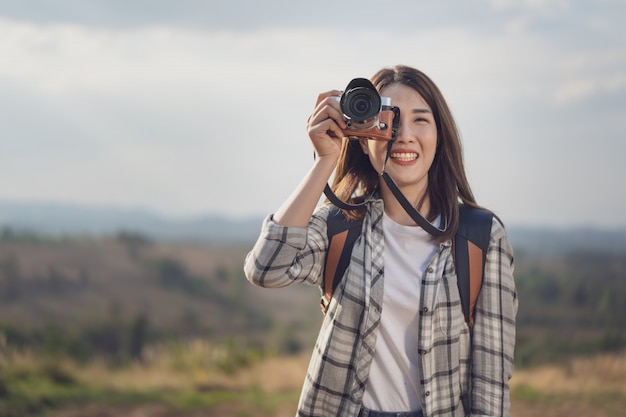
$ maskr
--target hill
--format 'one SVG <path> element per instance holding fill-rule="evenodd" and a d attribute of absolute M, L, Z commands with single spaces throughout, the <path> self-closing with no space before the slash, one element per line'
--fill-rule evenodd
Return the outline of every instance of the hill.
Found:
<path fill-rule="evenodd" d="M 241 339 L 250 345 L 283 350 L 296 350 L 309 340 L 322 319 L 318 307 L 319 289 L 311 287 L 295 286 L 278 291 L 270 291 L 251 286 L 243 276 L 242 265 L 248 247 L 168 244 L 150 242 L 133 235 L 122 235 L 113 239 L 94 239 L 34 240 L 27 238 L 0 242 L 0 333 L 4 332 L 10 342 L 25 346 L 49 343 L 62 339 L 65 345 L 77 344 L 84 351 L 107 349 L 117 353 L 132 336 L 132 328 L 141 333 L 142 341 L 202 337 L 217 340 Z"/>
<path fill-rule="evenodd" d="M 214 242 L 231 243 L 252 242 L 259 233 L 262 216 L 245 219 L 237 219 L 222 215 L 209 215 L 191 218 L 176 219 L 158 215 L 146 210 L 99 206 L 90 206 L 71 204 L 38 203 L 6 201 L 0 201 L 0 226 L 19 233 L 27 232 L 54 237 L 65 236 L 89 236 L 93 237 L 112 236 L 122 231 L 130 231 L 143 234 L 157 240 L 176 242 L 180 241 L 210 243 Z"/>
<path fill-rule="evenodd" d="M 138 347 L 152 341 L 177 340 L 199 337 L 217 341 L 238 340 L 249 346 L 286 352 L 296 352 L 312 344 L 322 319 L 318 306 L 319 289 L 307 286 L 296 286 L 275 290 L 260 289 L 249 284 L 243 275 L 242 264 L 261 223 L 261 218 L 246 223 L 232 220 L 242 233 L 225 233 L 230 226 L 224 219 L 214 218 L 193 229 L 188 235 L 180 224 L 159 229 L 167 220 L 145 221 L 146 213 L 88 209 L 75 212 L 61 208 L 44 212 L 23 207 L 21 213 L 0 208 L 5 227 L 0 237 L 0 330 L 9 344 L 64 351 L 85 357 L 91 354 L 136 355 Z M 587 229 L 555 231 L 510 227 L 509 232 L 516 251 L 516 280 L 519 299 L 517 360 L 519 365 L 528 365 L 583 353 L 616 350 L 626 347 L 626 232 Z M 46 233 L 31 232 L 35 227 L 41 227 Z M 75 217 L 73 227 L 69 219 L 72 212 Z M 153 236 L 169 236 L 159 240 Z"/>
<path fill-rule="evenodd" d="M 123 231 L 141 234 L 158 241 L 236 244 L 251 244 L 258 235 L 263 217 L 237 218 L 214 214 L 190 218 L 172 218 L 158 215 L 147 210 L 100 206 L 84 206 L 73 204 L 60 204 L 6 201 L 0 201 L 0 227 L 15 233 L 31 233 L 53 237 L 66 236 L 86 236 L 95 237 L 114 236 Z M 609 230 L 582 226 L 574 228 L 542 228 L 530 226 L 506 225 L 509 235 L 516 252 L 530 253 L 534 256 L 562 254 L 574 251 L 589 251 L 618 254 L 626 252 L 626 229 Z"/>
<path fill-rule="evenodd" d="M 522 252 L 537 256 L 549 256 L 582 251 L 615 254 L 621 254 L 626 253 L 626 230 L 622 229 L 610 230 L 583 226 L 565 229 L 561 228 L 544 228 L 512 225 L 507 231 L 512 244 L 517 252 Z"/>

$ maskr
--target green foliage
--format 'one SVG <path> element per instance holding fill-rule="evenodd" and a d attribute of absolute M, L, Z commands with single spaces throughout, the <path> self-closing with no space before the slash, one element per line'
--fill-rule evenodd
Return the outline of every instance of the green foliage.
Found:
<path fill-rule="evenodd" d="M 34 232 L 21 230 L 16 230 L 10 227 L 4 226 L 0 231 L 0 242 L 26 242 L 33 243 L 50 242 L 54 240 Z"/>
<path fill-rule="evenodd" d="M 218 266 L 215 270 L 215 275 L 218 281 L 224 282 L 228 281 L 230 277 L 230 273 L 226 267 L 222 266 Z"/>
<path fill-rule="evenodd" d="M 217 362 L 217 368 L 222 372 L 226 374 L 231 375 L 242 368 L 246 368 L 257 362 L 263 357 L 263 353 L 258 349 L 249 347 L 239 339 L 231 339 L 224 344 L 226 354 L 221 357 Z"/>
<path fill-rule="evenodd" d="M 9 357 L 0 358 L 0 416 L 41 416 L 65 406 L 80 404 L 112 404 L 116 406 L 148 404 L 162 404 L 175 415 L 201 409 L 210 410 L 224 406 L 239 408 L 243 410 L 261 410 L 267 415 L 273 415 L 278 406 L 295 401 L 297 393 L 289 391 L 273 394 L 262 391 L 254 386 L 243 386 L 239 389 L 222 388 L 197 381 L 171 387 L 167 389 L 151 388 L 121 388 L 114 382 L 116 377 L 103 379 L 93 378 L 88 368 L 77 367 L 63 358 L 28 355 L 13 363 Z M 160 355 L 174 359 L 163 369 L 160 362 L 142 365 L 160 369 L 159 375 L 169 375 L 177 379 L 182 375 L 192 375 L 199 369 L 212 369 L 231 375 L 258 362 L 266 356 L 258 349 L 248 346 L 243 340 L 234 339 L 217 344 L 201 341 L 194 343 L 185 343 L 175 340 L 165 346 Z M 112 377 L 117 372 L 116 368 L 108 368 Z"/>
<path fill-rule="evenodd" d="M 219 390 L 202 380 L 188 389 L 155 391 L 126 389 L 121 391 L 100 385 L 97 379 L 81 377 L 80 370 L 62 366 L 69 358 L 81 367 L 103 362 L 112 372 L 131 369 L 139 363 L 145 367 L 154 366 L 154 354 L 165 340 L 171 339 L 172 371 L 193 375 L 210 370 L 211 374 L 233 375 L 265 358 L 268 352 L 297 352 L 303 346 L 302 328 L 311 329 L 306 317 L 317 326 L 320 319 L 315 302 L 306 307 L 282 292 L 266 292 L 262 298 L 246 280 L 241 269 L 244 249 L 204 248 L 209 261 L 204 269 L 186 264 L 187 250 L 197 253 L 199 248 L 164 247 L 131 234 L 120 234 L 116 239 L 27 242 L 14 237 L 0 244 L 0 297 L 4 296 L 6 272 L 18 277 L 15 295 L 19 303 L 0 303 L 0 416 L 37 416 L 68 404 L 97 403 L 131 404 L 145 402 L 165 404 L 175 410 L 218 406 L 224 403 L 242 405 L 242 409 L 263 409 L 270 415 L 276 402 L 258 392 Z M 32 366 L 11 366 L 11 352 L 26 352 L 38 362 Z M 199 336 L 211 338 L 210 348 L 191 351 L 187 341 Z M 287 318 L 284 314 L 284 301 L 292 302 L 304 311 L 292 310 Z M 298 329 L 284 323 L 297 317 Z"/>
<path fill-rule="evenodd" d="M 269 291 L 251 286 L 243 276 L 242 261 L 248 248 L 233 248 L 163 245 L 131 232 L 120 232 L 116 239 L 79 241 L 29 242 L 17 239 L 15 232 L 5 230 L 5 240 L 0 242 L 0 314 L 4 321 L 0 326 L 9 346 L 31 348 L 49 356 L 66 355 L 85 362 L 97 357 L 119 364 L 133 360 L 142 360 L 147 345 L 167 337 L 178 338 L 211 337 L 215 342 L 239 338 L 247 344 L 290 354 L 297 353 L 312 344 L 322 319 L 317 306 L 318 290 L 304 285 Z M 618 350 L 626 347 L 626 293 L 626 255 L 584 252 L 541 257 L 517 254 L 515 274 L 520 304 L 518 318 L 517 366 L 525 366 L 574 355 Z M 205 258 L 207 263 L 185 261 Z"/>
<path fill-rule="evenodd" d="M 143 353 L 147 342 L 149 327 L 149 318 L 144 314 L 140 314 L 135 319 L 130 326 L 129 354 L 132 359 L 141 360 L 143 359 Z"/>
<path fill-rule="evenodd" d="M 21 294 L 22 278 L 18 262 L 15 256 L 11 255 L 6 255 L 0 262 L 0 281 L 1 285 L 0 290 L 0 297 L 8 301 L 14 301 L 20 298 Z"/>
<path fill-rule="evenodd" d="M 210 298 L 215 297 L 215 292 L 211 283 L 207 280 L 200 277 L 196 277 L 189 273 L 186 267 L 181 261 L 171 258 L 161 258 L 156 261 L 154 267 L 156 271 L 159 284 L 165 288 L 179 291 L 189 296 L 204 298 Z"/>
<path fill-rule="evenodd" d="M 626 346 L 626 299 L 626 255 L 620 255 L 576 252 L 553 258 L 522 258 L 517 261 L 515 276 L 520 305 L 517 318 L 518 332 L 516 351 L 516 366 L 533 365 L 550 361 L 561 361 L 569 356 L 623 350 Z"/>
<path fill-rule="evenodd" d="M 263 291 L 252 287 L 244 277 L 241 263 L 248 248 L 233 248 L 167 245 L 151 242 L 145 237 L 128 232 L 120 232 L 116 239 L 69 240 L 50 242 L 0 241 L 0 314 L 8 328 L 9 344 L 17 346 L 37 346 L 41 350 L 69 353 L 80 360 L 88 360 L 96 354 L 112 358 L 140 358 L 139 352 L 146 338 L 211 336 L 218 340 L 239 336 L 261 344 L 268 344 L 276 326 L 292 319 L 305 320 L 307 329 L 318 323 L 316 303 L 305 304 L 291 301 L 295 293 L 298 300 L 308 300 L 299 295 L 310 289 L 298 286 L 279 291 Z M 185 259 L 198 259 L 198 255 L 207 257 L 207 265 L 197 264 L 192 268 Z M 146 335 L 138 317 L 141 313 L 149 325 L 149 331 Z M 284 301 L 293 302 L 288 316 L 278 313 L 285 310 Z M 7 293 L 15 300 L 8 303 Z"/>
<path fill-rule="evenodd" d="M 233 415 L 241 416 L 254 415 L 258 415 L 260 410 L 262 414 L 269 416 L 275 415 L 276 408 L 284 403 L 295 404 L 297 400 L 297 393 L 289 392 L 269 393 L 258 388 L 253 387 L 242 391 L 219 389 L 207 391 L 203 390 L 185 390 L 167 395 L 167 402 L 176 410 L 181 413 L 190 413 L 196 410 L 210 410 L 217 407 L 227 405 L 237 410 Z"/>
<path fill-rule="evenodd" d="M 596 410 L 599 410 L 597 415 L 608 416 L 621 416 L 626 408 L 626 399 L 622 392 L 588 390 L 584 394 L 563 392 L 559 393 L 555 392 L 547 392 L 537 389 L 525 384 L 521 384 L 514 387 L 511 391 L 511 398 L 512 402 L 519 402 L 544 406 L 543 407 L 569 405 L 573 410 L 579 404 L 583 405 L 592 404 Z"/>
<path fill-rule="evenodd" d="M 278 346 L 279 352 L 289 355 L 294 355 L 298 354 L 304 350 L 305 348 L 302 338 L 298 336 L 298 332 L 299 328 L 304 325 L 301 323 L 292 323 L 283 328 L 278 337 Z"/>
<path fill-rule="evenodd" d="M 168 288 L 173 288 L 182 290 L 186 292 L 191 292 L 193 289 L 192 279 L 189 275 L 184 265 L 180 262 L 174 259 L 168 258 L 159 259 L 155 264 L 155 267 L 160 284 Z"/>
<path fill-rule="evenodd" d="M 5 367 L 0 370 L 0 415 L 35 415 L 60 406 L 88 401 L 127 404 L 149 402 L 165 404 L 179 410 L 190 410 L 228 403 L 248 403 L 270 414 L 280 400 L 254 389 L 234 393 L 201 383 L 189 388 L 171 391 L 131 390 L 120 392 L 80 378 L 74 371 L 60 365 L 67 356 L 82 365 L 98 359 L 118 370 L 135 361 L 150 367 L 153 349 L 168 340 L 167 349 L 174 372 L 192 373 L 207 369 L 231 375 L 254 364 L 271 353 L 294 354 L 312 346 L 322 318 L 317 305 L 318 289 L 301 286 L 272 291 L 255 288 L 246 281 L 241 266 L 244 250 L 226 252 L 220 248 L 162 248 L 140 236 L 121 233 L 116 240 L 96 243 L 25 242 L 8 232 L 0 250 L 0 297 L 4 303 L 0 303 L 0 352 L 27 351 L 48 361 L 41 367 Z M 516 366 L 521 367 L 551 362 L 565 362 L 572 356 L 626 349 L 626 255 L 579 252 L 547 258 L 517 256 L 515 273 L 520 303 L 517 334 Z M 550 401 L 528 387 L 518 387 L 512 396 L 540 402 Z M 192 350 L 188 341 L 198 337 L 211 340 L 210 345 Z M 186 262 L 206 250 L 207 261 L 203 268 Z M 71 310 L 78 300 L 86 307 Z M 40 314 L 24 318 L 38 309 L 47 313 Z M 9 315 L 18 306 L 20 314 Z"/>
<path fill-rule="evenodd" d="M 86 403 L 101 403 L 132 404 L 157 402 L 161 401 L 162 394 L 150 390 L 138 391 L 114 391 L 106 387 L 99 386 L 97 381 L 90 381 L 80 380 L 76 372 L 68 369 L 57 362 L 49 361 L 40 366 L 10 366 L 3 374 L 1 378 L 7 388 L 6 395 L 0 397 L 0 416 L 37 416 L 66 405 Z"/>
<path fill-rule="evenodd" d="M 126 247 L 129 257 L 134 260 L 139 260 L 141 251 L 145 248 L 153 244 L 152 240 L 148 237 L 140 233 L 131 231 L 123 230 L 117 233 L 115 238 Z"/>
<path fill-rule="evenodd" d="M 527 402 L 532 403 L 536 403 L 544 399 L 545 396 L 539 391 L 527 385 L 522 384 L 514 388 L 511 393 L 511 397 L 514 399 L 518 399 Z"/>
<path fill-rule="evenodd" d="M 137 247 L 148 246 L 153 244 L 153 240 L 147 236 L 139 232 L 124 230 L 117 232 L 116 239 L 119 241 L 129 246 L 137 248 Z"/>
<path fill-rule="evenodd" d="M 81 390 L 79 385 L 73 375 L 55 363 L 50 362 L 39 367 L 11 367 L 4 373 L 3 378 L 7 387 L 7 394 L 0 402 L 0 415 L 35 415 L 47 409 L 64 404 L 76 398 Z M 13 414 L 6 414 L 10 410 Z"/>
<path fill-rule="evenodd" d="M 85 362 L 97 357 L 106 358 L 111 364 L 120 363 L 132 359 L 141 359 L 149 337 L 149 321 L 145 315 L 141 314 L 129 322 L 124 322 L 114 319 L 85 323 L 79 326 L 71 328 L 51 324 L 27 329 L 19 328 L 6 324 L 0 324 L 0 335 L 4 336 L 8 347 L 18 349 L 28 349 L 51 358 L 69 357 L 80 362 Z"/>

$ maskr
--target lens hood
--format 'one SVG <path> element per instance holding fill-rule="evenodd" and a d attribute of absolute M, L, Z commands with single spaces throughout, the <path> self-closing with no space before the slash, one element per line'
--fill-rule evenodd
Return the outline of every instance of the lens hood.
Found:
<path fill-rule="evenodd" d="M 340 99 L 340 104 L 343 114 L 350 120 L 357 123 L 373 123 L 381 110 L 382 104 L 380 95 L 373 84 L 368 79 L 362 78 L 355 78 L 349 83 Z M 367 129 L 370 126 L 362 126 Z"/>

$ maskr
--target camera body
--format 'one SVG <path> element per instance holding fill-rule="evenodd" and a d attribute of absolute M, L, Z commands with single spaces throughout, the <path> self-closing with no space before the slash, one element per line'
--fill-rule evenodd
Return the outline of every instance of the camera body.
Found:
<path fill-rule="evenodd" d="M 342 95 L 333 97 L 339 102 L 347 127 L 343 132 L 344 136 L 351 139 L 365 138 L 386 141 L 392 140 L 395 136 L 397 128 L 393 121 L 398 121 L 399 109 L 392 106 L 390 97 L 381 97 L 375 87 L 367 78 L 354 78 L 348 85 Z"/>

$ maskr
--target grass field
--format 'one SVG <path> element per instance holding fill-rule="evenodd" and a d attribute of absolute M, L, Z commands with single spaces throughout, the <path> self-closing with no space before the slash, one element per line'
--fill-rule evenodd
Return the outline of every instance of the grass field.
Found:
<path fill-rule="evenodd" d="M 0 243 L 0 417 L 205 417 L 274 417 L 293 416 L 312 344 L 322 319 L 318 306 L 319 289 L 296 285 L 272 292 L 247 284 L 241 266 L 247 248 L 159 244 L 118 237 L 110 239 L 72 239 L 56 241 L 16 239 Z M 626 286 L 624 255 L 581 253 L 558 257 L 520 258 L 515 270 L 520 300 L 516 352 L 517 369 L 511 382 L 513 417 L 551 417 L 572 416 L 601 417 L 626 416 Z M 590 354 L 590 352 L 623 352 L 619 354 Z"/>
<path fill-rule="evenodd" d="M 559 366 L 545 365 L 537 368 L 517 370 L 511 382 L 512 394 L 513 416 L 518 417 L 544 416 L 551 417 L 581 416 L 594 417 L 626 417 L 626 353 L 601 355 L 585 358 L 577 358 Z"/>
<path fill-rule="evenodd" d="M 140 417 L 202 417 L 206 416 L 235 417 L 293 416 L 308 359 L 307 355 L 292 357 L 251 357 L 234 367 L 224 367 L 219 364 L 229 356 L 228 352 L 204 342 L 198 341 L 184 346 L 166 347 L 152 351 L 144 363 L 131 363 L 115 367 L 97 361 L 82 366 L 70 360 L 53 360 L 17 353 L 5 354 L 2 366 L 2 385 L 0 389 L 0 416 L 103 417 L 123 416 Z M 512 396 L 512 417 L 563 417 L 573 415 L 583 415 L 589 417 L 616 417 L 626 415 L 626 353 L 573 359 L 562 365 L 545 365 L 537 368 L 517 370 L 511 382 Z"/>

